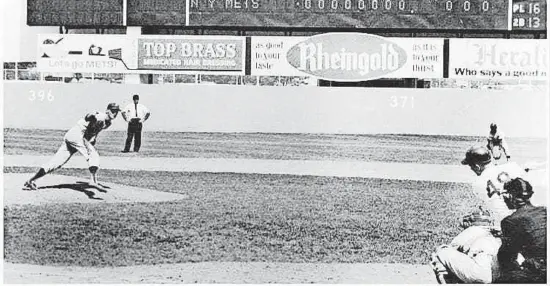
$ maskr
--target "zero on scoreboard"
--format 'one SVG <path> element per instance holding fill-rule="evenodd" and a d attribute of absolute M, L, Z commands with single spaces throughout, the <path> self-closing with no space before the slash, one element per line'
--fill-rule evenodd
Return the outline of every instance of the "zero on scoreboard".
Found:
<path fill-rule="evenodd" d="M 545 31 L 547 23 L 546 0 L 84 0 L 28 0 L 28 14 L 27 21 L 29 25 L 118 26 L 157 26 L 176 27 L 181 26 L 204 27 L 243 27 L 320 28 L 370 28 L 432 30 L 526 30 Z M 126 10 L 126 15 L 121 14 Z"/>

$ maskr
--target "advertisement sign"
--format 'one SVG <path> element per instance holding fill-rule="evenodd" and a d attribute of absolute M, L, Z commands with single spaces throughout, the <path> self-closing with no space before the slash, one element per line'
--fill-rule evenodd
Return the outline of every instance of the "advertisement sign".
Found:
<path fill-rule="evenodd" d="M 547 78 L 548 62 L 548 40 L 524 39 L 450 39 L 449 70 L 449 78 L 455 78 L 478 79 L 537 79 L 544 80 Z"/>
<path fill-rule="evenodd" d="M 138 36 L 131 37 L 124 35 L 63 35 L 54 34 L 50 35 L 39 35 L 37 70 L 51 72 L 89 72 L 112 73 L 148 73 L 177 71 L 182 73 L 191 72 L 200 72 L 234 74 L 244 74 L 245 60 L 245 37 L 217 36 Z"/>
<path fill-rule="evenodd" d="M 138 41 L 138 69 L 143 70 L 166 70 L 195 71 L 240 72 L 244 75 L 245 55 L 245 37 L 196 36 L 176 37 L 140 37 Z"/>
<path fill-rule="evenodd" d="M 127 67 L 123 63 L 132 61 L 132 54 L 127 51 L 132 51 L 133 47 L 133 42 L 126 37 L 121 35 L 86 35 L 76 34 L 72 35 L 66 34 L 48 34 L 46 35 L 38 35 L 38 42 L 37 69 L 41 71 L 56 72 L 103 72 L 122 73 L 127 71 Z M 122 57 L 122 50 L 124 50 L 125 61 L 117 60 L 116 56 Z M 115 58 L 109 56 L 115 55 Z"/>
<path fill-rule="evenodd" d="M 322 79 L 340 81 L 360 81 L 379 78 L 403 78 L 438 78 L 443 77 L 443 39 L 407 38 L 385 38 L 373 35 L 358 33 L 331 33 L 307 37 L 252 37 L 251 46 L 251 75 L 279 75 L 312 76 Z"/>

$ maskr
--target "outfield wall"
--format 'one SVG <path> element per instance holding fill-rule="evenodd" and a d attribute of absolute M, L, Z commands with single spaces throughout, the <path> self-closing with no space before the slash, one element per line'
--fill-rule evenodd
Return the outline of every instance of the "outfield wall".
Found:
<path fill-rule="evenodd" d="M 489 122 L 497 122 L 508 136 L 546 137 L 548 128 L 548 108 L 546 91 L 507 91 L 440 89 L 379 89 L 357 88 L 279 87 L 196 85 L 143 85 L 91 84 L 67 84 L 31 82 L 4 82 L 4 126 L 14 128 L 68 129 L 87 112 L 104 110 L 108 102 L 118 102 L 122 107 L 131 102 L 131 98 L 134 93 L 140 94 L 141 100 L 152 112 L 152 116 L 145 126 L 145 130 L 195 132 L 264 132 L 287 133 L 353 133 L 358 134 L 381 133 L 472 135 L 487 134 Z M 117 118 L 112 127 L 113 131 L 125 129 L 126 125 L 121 118 Z"/>

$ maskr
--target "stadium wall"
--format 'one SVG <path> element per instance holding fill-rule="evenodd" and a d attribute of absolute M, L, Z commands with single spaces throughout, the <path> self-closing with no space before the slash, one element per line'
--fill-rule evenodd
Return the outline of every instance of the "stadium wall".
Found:
<path fill-rule="evenodd" d="M 140 94 L 141 100 L 152 112 L 151 118 L 145 125 L 145 131 L 214 132 L 317 133 L 384 134 L 394 133 L 409 134 L 471 135 L 486 135 L 490 122 L 498 122 L 508 137 L 546 137 L 548 108 L 546 91 L 542 90 L 528 92 L 485 90 L 435 89 L 394 89 L 307 87 L 275 87 L 199 85 L 140 85 L 94 84 L 68 84 L 29 82 L 4 82 L 4 126 L 10 128 L 39 129 L 68 129 L 87 112 L 103 111 L 109 102 L 117 102 L 123 107 L 129 103 L 133 94 Z M 110 130 L 124 130 L 126 125 L 122 118 L 117 118 Z"/>

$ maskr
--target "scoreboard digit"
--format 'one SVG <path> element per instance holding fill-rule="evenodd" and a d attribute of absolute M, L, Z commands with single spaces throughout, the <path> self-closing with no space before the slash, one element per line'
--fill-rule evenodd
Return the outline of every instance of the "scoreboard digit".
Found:
<path fill-rule="evenodd" d="M 507 30 L 509 21 L 508 13 L 510 0 L 189 0 L 191 3 L 189 13 L 189 26 L 228 26 L 245 27 L 249 26 L 280 27 L 329 28 L 367 28 L 406 29 L 468 29 Z"/>
<path fill-rule="evenodd" d="M 547 5 L 545 0 L 526 0 L 522 1 L 516 0 L 512 0 L 511 23 L 511 30 L 547 30 L 547 25 L 546 21 L 547 17 Z"/>
<path fill-rule="evenodd" d="M 123 26 L 123 0 L 27 0 L 27 25 L 32 26 L 91 26 L 95 27 L 108 26 Z"/>

